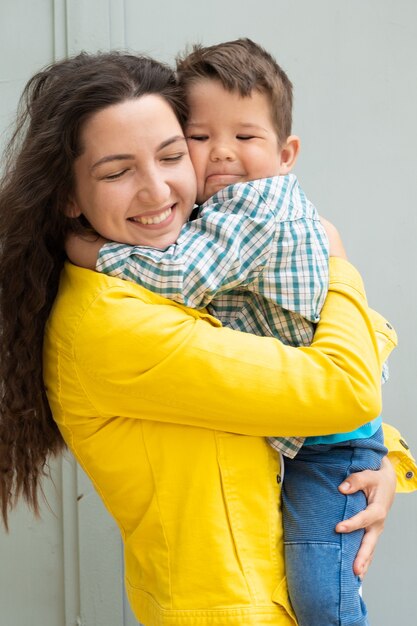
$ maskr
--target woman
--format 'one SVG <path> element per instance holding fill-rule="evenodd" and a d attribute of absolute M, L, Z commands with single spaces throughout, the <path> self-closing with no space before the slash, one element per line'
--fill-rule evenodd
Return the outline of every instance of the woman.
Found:
<path fill-rule="evenodd" d="M 293 349 L 269 338 L 260 338 L 224 329 L 206 313 L 187 309 L 134 285 L 65 264 L 64 239 L 71 230 L 90 227 L 77 216 L 77 202 L 102 199 L 95 224 L 101 234 L 112 239 L 135 228 L 141 206 L 157 204 L 159 184 L 169 185 L 173 222 L 190 210 L 195 184 L 181 127 L 186 113 L 171 70 L 151 60 L 128 55 L 111 54 L 94 56 L 82 55 L 50 67 L 29 81 L 18 129 L 26 134 L 10 159 L 0 195 L 1 231 L 2 345 L 1 487 L 3 519 L 20 493 L 37 510 L 37 489 L 48 455 L 60 451 L 64 440 L 88 474 L 119 526 L 124 540 L 128 594 L 136 617 L 149 626 L 169 624 L 295 624 L 286 593 L 279 502 L 280 462 L 262 438 L 270 433 L 312 435 L 336 430 L 332 418 L 337 414 L 339 430 L 349 430 L 377 415 L 380 409 L 380 357 L 360 278 L 352 267 L 341 259 L 332 259 L 330 292 L 312 348 Z M 371 507 L 344 526 L 349 531 L 374 521 L 359 559 L 368 562 L 384 516 L 372 510 L 389 508 L 390 498 L 379 490 Z M 387 477 L 350 476 L 351 489 L 364 488 L 369 494 L 377 484 L 390 492 L 391 474 L 386 468 Z M 122 195 L 113 196 L 112 183 L 128 167 L 130 181 Z M 102 133 L 115 141 L 115 153 L 102 153 Z M 390 343 L 380 319 L 376 320 L 385 347 Z M 45 332 L 43 373 L 41 366 L 42 338 Z M 132 179 L 139 182 L 132 196 Z M 88 162 L 84 155 L 96 155 Z"/>

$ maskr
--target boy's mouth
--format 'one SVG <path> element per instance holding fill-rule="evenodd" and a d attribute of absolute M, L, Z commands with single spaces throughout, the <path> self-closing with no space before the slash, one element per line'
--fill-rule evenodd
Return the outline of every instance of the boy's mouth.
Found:
<path fill-rule="evenodd" d="M 213 173 L 206 177 L 206 183 L 213 185 L 222 185 L 226 186 L 242 180 L 243 176 L 242 174 L 228 173 Z"/>

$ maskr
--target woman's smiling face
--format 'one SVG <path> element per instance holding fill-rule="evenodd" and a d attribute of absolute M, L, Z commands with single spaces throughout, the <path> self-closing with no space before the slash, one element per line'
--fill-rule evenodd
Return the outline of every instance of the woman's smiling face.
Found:
<path fill-rule="evenodd" d="M 147 95 L 107 107 L 93 115 L 85 124 L 81 132 L 80 140 L 82 153 L 74 162 L 75 191 L 68 208 L 68 216 L 77 217 L 82 214 L 99 234 L 108 239 L 132 245 L 145 245 L 162 249 L 175 242 L 183 225 L 188 219 L 196 198 L 196 180 L 182 129 L 170 105 L 159 95 Z"/>

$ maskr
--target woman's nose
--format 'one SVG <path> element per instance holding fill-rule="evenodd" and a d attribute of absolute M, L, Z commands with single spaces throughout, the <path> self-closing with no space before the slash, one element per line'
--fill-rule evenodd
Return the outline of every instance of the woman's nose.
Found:
<path fill-rule="evenodd" d="M 157 173 L 147 173 L 146 175 L 141 176 L 137 193 L 138 198 L 143 202 L 159 206 L 170 199 L 171 191 L 169 184 L 162 176 Z"/>

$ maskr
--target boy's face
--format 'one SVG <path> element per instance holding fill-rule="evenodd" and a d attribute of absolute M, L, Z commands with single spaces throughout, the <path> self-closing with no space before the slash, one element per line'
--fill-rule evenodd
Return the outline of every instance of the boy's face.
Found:
<path fill-rule="evenodd" d="M 187 92 L 190 111 L 189 119 L 186 128 L 186 135 L 191 158 L 197 177 L 197 202 L 202 203 L 219 190 L 229 185 L 241 182 L 274 176 L 289 172 L 282 165 L 282 152 L 272 120 L 269 99 L 264 93 L 254 90 L 250 96 L 242 97 L 238 92 L 228 92 L 218 80 L 203 79 L 189 88 Z"/>

